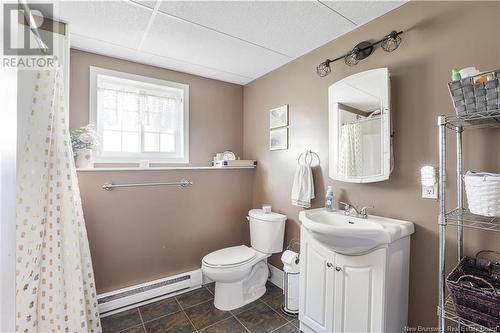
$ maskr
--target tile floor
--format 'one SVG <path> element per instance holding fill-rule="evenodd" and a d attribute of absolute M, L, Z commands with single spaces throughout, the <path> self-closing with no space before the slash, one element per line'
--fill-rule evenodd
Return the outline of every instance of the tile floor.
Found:
<path fill-rule="evenodd" d="M 167 333 L 171 332 L 180 333 L 190 333 L 194 332 L 207 333 L 300 333 L 298 327 L 299 323 L 297 319 L 286 315 L 280 310 L 282 299 L 281 289 L 270 283 L 267 284 L 267 292 L 260 299 L 241 308 L 231 311 L 220 311 L 214 307 L 213 302 L 214 284 L 212 283 L 195 290 L 170 298 L 162 300 L 106 317 L 101 320 L 103 333 Z"/>

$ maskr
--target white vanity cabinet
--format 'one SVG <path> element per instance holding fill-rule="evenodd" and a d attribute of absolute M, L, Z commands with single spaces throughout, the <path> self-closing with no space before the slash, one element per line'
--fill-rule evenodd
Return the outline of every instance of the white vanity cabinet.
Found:
<path fill-rule="evenodd" d="M 333 314 L 334 287 L 334 268 L 335 254 L 318 244 L 309 240 L 308 237 L 304 237 L 304 232 L 301 230 L 301 245 L 300 264 L 301 276 L 300 274 L 299 316 L 301 321 L 306 324 L 316 332 L 333 332 L 333 322 L 332 318 Z"/>
<path fill-rule="evenodd" d="M 345 255 L 334 252 L 320 243 L 302 225 L 301 230 L 301 250 L 300 261 L 301 265 L 300 286 L 300 329 L 306 333 L 398 333 L 403 332 L 407 321 L 409 257 L 409 237 L 402 238 L 386 246 L 380 247 L 365 254 L 357 255 Z"/>
<path fill-rule="evenodd" d="M 382 248 L 365 255 L 357 256 L 351 256 L 336 254 L 334 259 L 335 265 L 335 277 L 334 288 L 335 292 L 333 300 L 334 308 L 333 315 L 335 332 L 385 332 L 383 329 L 383 307 L 385 283 L 385 265 L 386 249 Z"/>

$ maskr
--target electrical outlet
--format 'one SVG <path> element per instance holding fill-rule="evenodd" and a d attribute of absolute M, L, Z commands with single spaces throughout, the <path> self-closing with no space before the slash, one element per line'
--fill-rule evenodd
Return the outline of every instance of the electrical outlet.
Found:
<path fill-rule="evenodd" d="M 433 199 L 437 199 L 438 197 L 438 187 L 436 183 L 434 186 L 422 186 L 422 198 Z"/>

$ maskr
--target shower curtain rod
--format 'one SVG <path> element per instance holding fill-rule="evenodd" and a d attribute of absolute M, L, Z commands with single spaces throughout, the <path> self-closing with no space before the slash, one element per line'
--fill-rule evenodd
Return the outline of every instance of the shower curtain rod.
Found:
<path fill-rule="evenodd" d="M 365 122 L 371 120 L 376 120 L 381 119 L 381 116 L 375 116 L 375 117 L 359 119 L 351 122 L 348 122 L 342 125 L 355 124 Z"/>
<path fill-rule="evenodd" d="M 23 10 L 24 16 L 26 20 L 28 23 L 29 28 L 35 37 L 36 40 L 39 46 L 42 53 L 47 54 L 48 52 L 48 47 L 42 40 L 38 30 L 37 25 L 34 18 L 28 5 L 25 1 L 21 1 L 21 3 L 20 4 Z"/>
<path fill-rule="evenodd" d="M 43 40 L 40 35 L 39 28 L 53 33 L 57 33 L 65 36 L 67 31 L 66 23 L 52 19 L 48 17 L 43 17 L 35 16 L 38 18 L 43 20 L 43 24 L 39 27 L 32 13 L 26 0 L 22 0 L 18 3 L 21 7 L 23 12 L 23 16 L 19 16 L 19 20 L 22 20 L 21 24 L 28 26 L 28 27 L 33 34 L 36 41 L 40 48 L 40 52 L 46 55 L 48 55 L 49 48 Z M 24 20 L 20 19 L 24 16 Z"/>

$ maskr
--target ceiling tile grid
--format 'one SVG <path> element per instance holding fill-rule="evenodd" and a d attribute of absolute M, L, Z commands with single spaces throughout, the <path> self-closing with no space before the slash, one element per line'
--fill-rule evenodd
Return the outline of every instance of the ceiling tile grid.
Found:
<path fill-rule="evenodd" d="M 336 13 L 328 10 L 317 1 L 290 1 L 286 2 L 280 1 L 164 1 L 158 9 L 164 13 L 170 14 L 215 30 L 223 32 L 288 56 L 292 58 L 298 57 L 319 46 L 351 30 L 355 25 Z"/>
<path fill-rule="evenodd" d="M 58 18 L 70 23 L 71 41 L 72 47 L 88 51 L 140 62 L 234 83 L 245 84 L 387 12 L 403 4 L 403 1 L 163 1 L 124 0 L 120 1 L 68 1 L 59 3 L 60 13 Z"/>
<path fill-rule="evenodd" d="M 80 50 L 94 52 L 103 55 L 145 64 L 197 75 L 208 78 L 234 83 L 243 84 L 240 82 L 249 82 L 252 78 L 230 73 L 219 69 L 215 69 L 200 65 L 184 61 L 155 55 L 133 49 L 111 44 L 107 42 L 95 40 L 95 39 L 73 34 L 71 37 L 71 47 Z"/>
<path fill-rule="evenodd" d="M 143 7 L 130 5 L 130 3 L 122 1 L 108 1 L 104 2 L 96 1 L 60 1 L 59 6 L 60 18 L 69 23 L 70 27 L 70 33 L 82 35 L 131 48 L 136 46 L 140 43 L 146 27 L 152 14 L 151 10 Z"/>
<path fill-rule="evenodd" d="M 252 78 L 260 76 L 288 62 L 290 58 L 234 38 L 223 35 L 169 16 L 158 15 L 155 20 L 144 42 L 142 50 L 162 56 L 183 59 L 192 63 L 202 64 L 212 68 L 222 68 L 229 72 Z"/>
<path fill-rule="evenodd" d="M 365 24 L 374 19 L 400 6 L 406 2 L 402 1 L 379 1 L 381 0 L 373 1 L 322 1 L 321 2 L 338 13 L 348 18 L 354 22 L 359 26 Z"/>

